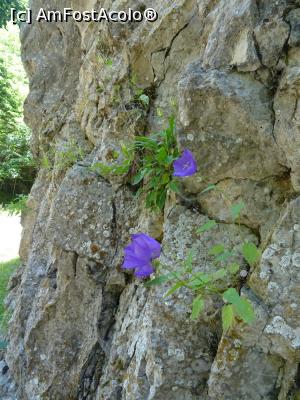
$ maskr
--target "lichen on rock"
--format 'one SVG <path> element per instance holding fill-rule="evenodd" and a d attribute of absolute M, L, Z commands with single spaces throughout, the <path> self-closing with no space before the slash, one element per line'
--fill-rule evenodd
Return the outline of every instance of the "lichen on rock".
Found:
<path fill-rule="evenodd" d="M 29 212 L 25 217 L 21 253 L 23 267 L 10 295 L 10 303 L 14 309 L 10 327 L 10 340 L 6 360 L 20 400 L 184 400 L 291 400 L 299 397 L 299 374 L 300 322 L 299 318 L 300 216 L 299 99 L 300 94 L 299 1 L 238 0 L 156 0 L 148 3 L 158 12 L 158 21 L 126 24 L 102 23 L 35 23 L 21 27 L 22 57 L 30 82 L 30 92 L 25 104 L 25 118 L 33 133 L 32 150 L 37 158 L 54 152 L 51 168 L 41 167 L 29 198 Z M 221 241 L 236 247 L 245 239 L 262 245 L 263 253 L 260 264 L 250 270 L 250 280 L 238 282 L 241 293 L 254 305 L 256 320 L 249 326 L 238 324 L 223 335 L 218 305 L 214 298 L 196 323 L 189 319 L 191 296 L 183 290 L 170 299 L 163 299 L 165 287 L 147 289 L 130 274 L 121 271 L 123 252 L 131 233 L 145 231 L 163 243 L 165 263 L 172 266 L 193 246 L 197 249 L 196 271 L 210 271 L 212 266 L 207 254 L 210 245 Z M 145 209 L 144 203 L 126 177 L 102 176 L 90 168 L 94 162 L 111 162 L 120 151 L 121 142 L 132 143 L 136 135 L 144 135 L 161 129 L 176 103 L 177 138 L 181 148 L 189 148 L 197 159 L 198 173 L 184 180 L 182 196 L 169 195 L 163 214 L 154 214 Z M 147 5 L 140 1 L 85 1 L 71 0 L 69 6 L 75 9 L 106 7 L 117 9 L 144 9 Z M 71 141 L 85 150 L 75 163 L 59 163 L 58 152 Z M 232 222 L 223 198 L 230 202 L 245 201 L 239 223 Z M 196 237 L 195 232 L 209 217 L 221 222 L 214 233 Z M 147 108 L 138 101 L 137 88 L 150 98 Z M 61 1 L 48 0 L 49 9 L 62 9 Z M 33 11 L 44 6 L 45 1 L 31 0 Z M 219 190 L 201 193 L 211 183 Z"/>

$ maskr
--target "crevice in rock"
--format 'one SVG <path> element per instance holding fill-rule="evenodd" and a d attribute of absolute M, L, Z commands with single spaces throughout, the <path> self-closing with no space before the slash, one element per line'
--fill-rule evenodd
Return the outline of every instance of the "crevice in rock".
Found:
<path fill-rule="evenodd" d="M 151 64 L 153 71 L 154 76 L 156 79 L 156 76 L 154 68 L 152 64 L 152 58 L 153 54 L 160 52 L 165 52 L 163 63 L 165 67 L 165 62 L 168 56 L 169 56 L 172 49 L 173 44 L 177 37 L 188 27 L 195 16 L 194 14 L 187 23 L 180 29 L 177 32 L 172 38 L 170 43 L 169 46 L 155 51 L 151 53 Z M 160 86 L 165 79 L 167 72 L 167 71 L 165 68 L 163 78 L 161 79 L 159 83 L 157 83 L 157 87 L 161 87 Z"/>
<path fill-rule="evenodd" d="M 77 395 L 77 400 L 93 400 L 99 384 L 103 368 L 105 358 L 105 354 L 102 349 L 99 343 L 96 343 L 90 354 L 88 359 L 82 370 L 80 377 L 80 383 Z"/>
<path fill-rule="evenodd" d="M 96 391 L 97 391 L 103 371 L 110 356 L 111 344 L 113 336 L 115 323 L 115 313 L 118 308 L 121 291 L 111 291 L 104 288 L 103 293 L 102 311 L 98 323 L 98 340 L 91 351 L 88 359 L 82 370 L 80 378 L 80 382 L 77 396 L 77 400 L 94 400 Z"/>
<path fill-rule="evenodd" d="M 252 36 L 255 49 L 256 53 L 262 67 L 267 68 L 263 63 L 263 59 L 258 42 L 256 38 L 255 32 L 253 30 Z"/>
<path fill-rule="evenodd" d="M 74 273 L 74 277 L 76 277 L 77 273 L 77 264 L 79 256 L 78 254 L 74 252 L 72 258 L 72 264 Z"/>

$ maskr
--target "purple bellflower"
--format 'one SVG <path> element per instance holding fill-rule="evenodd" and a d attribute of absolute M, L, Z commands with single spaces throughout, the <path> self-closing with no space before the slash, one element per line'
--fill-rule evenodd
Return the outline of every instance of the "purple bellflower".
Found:
<path fill-rule="evenodd" d="M 173 176 L 184 177 L 186 177 L 194 175 L 197 171 L 197 164 L 192 152 L 187 149 L 185 149 L 182 154 L 181 157 L 174 161 L 173 165 L 174 169 L 174 171 Z"/>
<path fill-rule="evenodd" d="M 127 246 L 125 247 L 124 252 L 125 253 L 124 262 L 121 268 L 128 269 L 135 269 L 135 276 L 142 278 L 146 278 L 150 276 L 154 271 L 152 260 L 160 257 L 161 251 L 161 247 L 160 243 L 153 238 L 143 233 L 131 235 L 132 242 Z"/>

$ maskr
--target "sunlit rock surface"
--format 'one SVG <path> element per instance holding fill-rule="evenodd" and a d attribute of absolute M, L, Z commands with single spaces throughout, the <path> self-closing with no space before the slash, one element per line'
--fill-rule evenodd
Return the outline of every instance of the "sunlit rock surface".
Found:
<path fill-rule="evenodd" d="M 22 28 L 23 61 L 30 79 L 30 92 L 25 105 L 25 120 L 33 131 L 32 150 L 40 158 L 52 149 L 52 168 L 42 167 L 32 190 L 21 243 L 22 275 L 13 288 L 11 304 L 14 308 L 10 329 L 10 342 L 6 359 L 18 390 L 18 400 L 199 400 L 290 400 L 300 398 L 298 369 L 300 344 L 299 289 L 300 245 L 299 226 L 300 157 L 299 146 L 300 97 L 299 0 L 198 0 L 112 1 L 73 1 L 67 5 L 78 10 L 104 7 L 118 9 L 154 7 L 159 15 L 157 22 L 136 24 L 78 23 L 36 23 Z M 213 299 L 198 322 L 190 322 L 189 315 L 191 297 L 183 291 L 173 298 L 162 300 L 166 287 L 149 290 L 131 276 L 120 271 L 123 247 L 128 243 L 131 232 L 144 231 L 163 241 L 165 262 L 173 265 L 194 245 L 197 252 L 195 270 L 209 270 L 213 268 L 206 255 L 210 245 L 223 241 L 234 247 L 244 238 L 263 245 L 263 255 L 260 265 L 250 273 L 249 281 L 235 282 L 254 305 L 257 319 L 251 326 L 238 325 L 223 336 L 220 322 L 219 303 Z M 169 198 L 164 215 L 152 215 L 119 176 L 105 179 L 88 168 L 95 161 L 111 162 L 113 153 L 120 150 L 121 141 L 132 143 L 134 136 L 160 129 L 172 111 L 176 103 L 177 130 L 179 145 L 189 148 L 198 160 L 199 172 L 184 181 L 184 197 Z M 58 153 L 67 143 L 74 143 L 84 151 L 81 160 L 61 167 Z M 232 202 L 244 201 L 240 224 L 233 225 L 221 192 Z M 210 217 L 222 222 L 214 234 L 197 236 L 194 231 Z M 61 2 L 32 0 L 31 5 L 34 10 L 44 7 L 61 10 Z M 134 99 L 137 86 L 150 97 L 149 111 Z M 207 184 L 214 184 L 221 190 L 200 194 Z"/>

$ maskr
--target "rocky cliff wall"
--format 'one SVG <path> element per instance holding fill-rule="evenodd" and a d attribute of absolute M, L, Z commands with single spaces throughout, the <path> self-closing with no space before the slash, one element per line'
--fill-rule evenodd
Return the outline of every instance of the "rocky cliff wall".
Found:
<path fill-rule="evenodd" d="M 155 0 L 150 2 L 124 0 L 108 1 L 72 1 L 67 5 L 77 10 L 106 8 L 143 10 L 151 5 L 160 15 L 155 23 L 34 23 L 22 28 L 23 61 L 30 79 L 30 91 L 25 108 L 26 121 L 33 131 L 32 147 L 35 156 L 40 158 L 52 151 L 54 168 L 41 167 L 30 196 L 28 213 L 24 219 L 24 229 L 21 247 L 22 269 L 13 282 L 10 300 L 14 308 L 7 359 L 12 374 L 18 386 L 19 400 L 118 400 L 206 400 L 283 400 L 300 398 L 299 362 L 300 358 L 300 221 L 300 150 L 300 0 Z M 144 231 L 162 241 L 166 250 L 164 257 L 171 262 L 175 254 L 182 255 L 194 244 L 197 250 L 197 268 L 210 268 L 205 250 L 222 239 L 233 246 L 242 238 L 250 238 L 263 246 L 262 262 L 241 285 L 243 294 L 255 305 L 256 319 L 250 327 L 240 324 L 223 336 L 219 315 L 204 314 L 197 323 L 189 320 L 190 297 L 182 294 L 163 301 L 164 287 L 146 289 L 141 282 L 120 270 L 124 247 L 130 239 L 130 232 Z M 132 142 L 135 135 L 158 130 L 165 121 L 156 115 L 158 107 L 165 116 L 171 114 L 173 102 L 177 103 L 177 136 L 182 147 L 188 147 L 196 155 L 199 173 L 185 181 L 185 199 L 170 197 L 163 215 L 149 213 L 124 180 L 116 177 L 104 178 L 92 172 L 89 167 L 94 161 L 110 162 L 112 153 L 120 150 L 121 141 Z M 214 184 L 232 201 L 245 201 L 240 225 L 232 224 L 219 190 L 199 195 L 208 184 Z M 73 165 L 65 164 L 62 169 L 58 153 L 68 143 L 75 143 L 85 154 Z M 195 231 L 209 216 L 221 221 L 214 236 L 196 236 Z M 40 8 L 62 9 L 61 1 L 33 0 L 31 5 L 34 11 Z M 135 101 L 135 87 L 143 88 L 150 100 L 149 110 L 142 107 Z"/>

